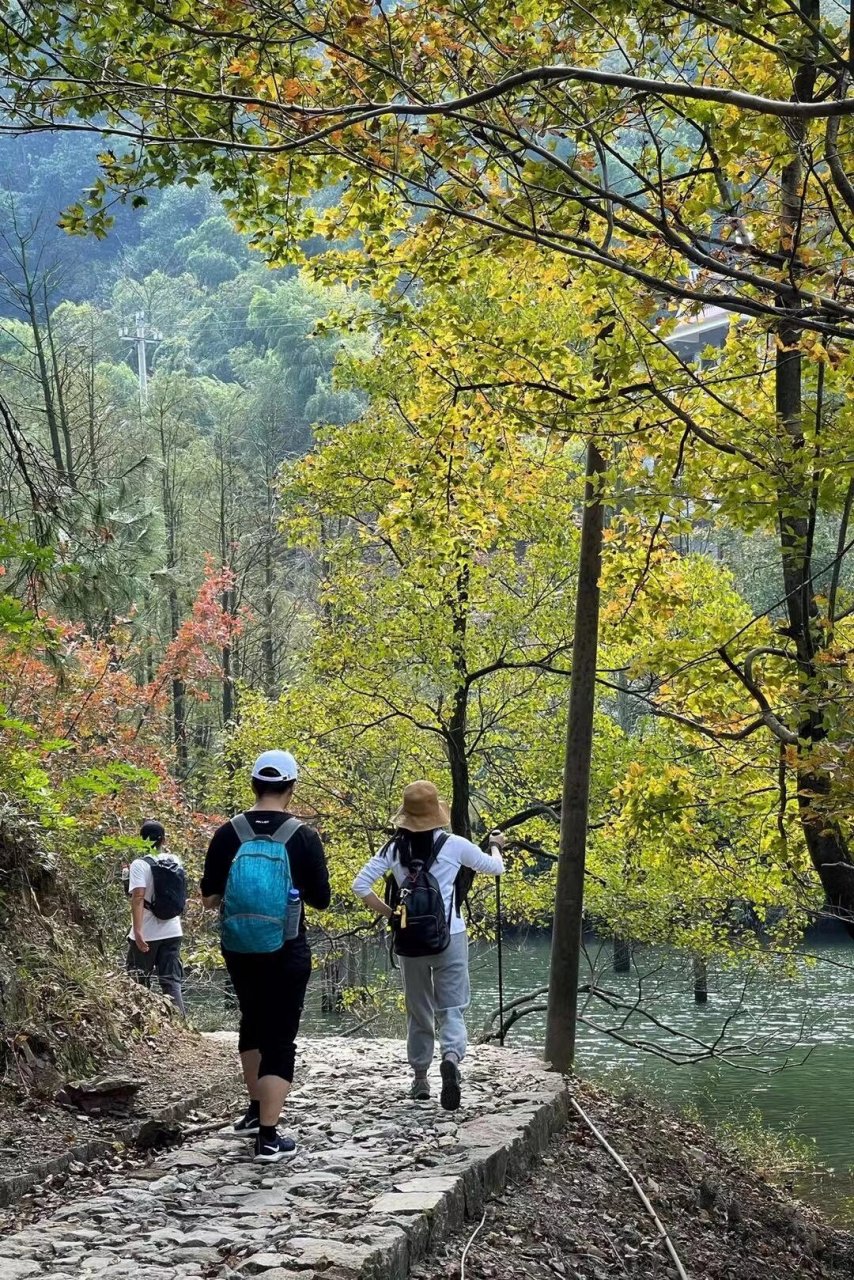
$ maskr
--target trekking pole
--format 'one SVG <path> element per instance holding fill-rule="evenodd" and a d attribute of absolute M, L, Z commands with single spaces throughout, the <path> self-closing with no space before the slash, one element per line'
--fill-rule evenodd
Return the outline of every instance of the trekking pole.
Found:
<path fill-rule="evenodd" d="M 496 900 L 496 933 L 498 968 L 499 1020 L 499 1046 L 504 1047 L 504 995 L 503 972 L 502 919 L 500 876 L 495 876 Z M 491 845 L 491 852 L 498 852 L 497 846 Z M 496 830 L 490 835 L 499 834 Z"/>

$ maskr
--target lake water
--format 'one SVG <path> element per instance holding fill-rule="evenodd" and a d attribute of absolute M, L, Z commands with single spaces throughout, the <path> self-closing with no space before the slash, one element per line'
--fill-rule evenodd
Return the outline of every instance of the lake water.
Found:
<path fill-rule="evenodd" d="M 694 1003 L 691 962 L 658 948 L 636 948 L 629 974 L 614 974 L 610 945 L 588 938 L 584 946 L 583 979 L 609 991 L 622 1006 L 616 1010 L 590 998 L 584 1015 L 613 1034 L 585 1026 L 580 1027 L 576 1069 L 583 1075 L 635 1084 L 667 1102 L 690 1106 L 711 1122 L 751 1126 L 758 1116 L 767 1128 L 802 1137 L 810 1143 L 825 1173 L 801 1172 L 792 1179 L 796 1191 L 839 1221 L 854 1222 L 854 946 L 844 940 L 806 944 L 796 978 L 766 970 L 756 975 L 710 970 L 706 1005 Z M 366 964 L 370 983 L 387 983 L 381 1014 L 357 1005 L 343 1013 L 322 1011 L 322 974 L 313 975 L 303 1027 L 312 1032 L 401 1035 L 404 1025 L 397 974 L 389 971 L 385 953 L 375 947 L 358 958 Z M 549 939 L 533 934 L 504 942 L 505 1002 L 545 985 L 548 977 Z M 495 946 L 482 942 L 472 944 L 472 1004 L 468 1018 L 473 1039 L 497 1006 L 497 958 Z M 209 987 L 195 991 L 190 983 L 189 1002 L 206 1025 L 235 1026 L 234 1005 L 220 988 L 214 995 Z M 715 1060 L 679 1065 L 620 1042 L 617 1036 L 669 1053 L 702 1052 L 702 1044 L 716 1043 L 734 1061 Z M 513 1026 L 506 1043 L 543 1050 L 545 1013 L 533 1013 Z M 628 1010 L 635 1002 L 657 1020 Z"/>

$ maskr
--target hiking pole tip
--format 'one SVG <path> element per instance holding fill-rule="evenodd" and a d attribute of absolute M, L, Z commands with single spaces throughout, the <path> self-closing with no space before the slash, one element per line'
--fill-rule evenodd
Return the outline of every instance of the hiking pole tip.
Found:
<path fill-rule="evenodd" d="M 504 991 L 503 968 L 502 919 L 500 876 L 496 875 L 495 880 L 496 902 L 496 933 L 498 972 L 499 1017 L 499 1031 L 498 1038 L 500 1047 L 504 1047 Z M 490 849 L 493 855 L 501 852 L 501 846 L 499 840 L 503 834 L 500 829 L 496 828 L 489 833 Z"/>

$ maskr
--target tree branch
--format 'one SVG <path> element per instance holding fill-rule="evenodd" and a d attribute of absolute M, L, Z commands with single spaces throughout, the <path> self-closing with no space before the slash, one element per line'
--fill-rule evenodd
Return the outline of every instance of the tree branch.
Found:
<path fill-rule="evenodd" d="M 281 102 L 267 96 L 207 91 L 179 84 L 149 83 L 120 75 L 111 79 L 76 75 L 70 68 L 66 76 L 8 76 L 11 82 L 17 81 L 26 89 L 40 89 L 53 83 L 66 90 L 71 86 L 79 87 L 86 97 L 94 97 L 109 106 L 112 93 L 136 92 L 145 97 L 159 96 L 173 106 L 184 99 L 218 105 L 251 108 L 288 120 L 292 118 L 331 119 L 333 128 L 363 123 L 380 116 L 427 118 L 452 114 L 488 103 L 530 85 L 578 83 L 621 89 L 666 100 L 672 98 L 709 102 L 750 112 L 790 120 L 821 119 L 854 115 L 854 99 L 843 98 L 807 101 L 768 98 L 742 91 L 683 81 L 674 81 L 578 66 L 544 65 L 512 73 L 486 88 L 439 102 L 418 101 L 352 102 L 326 107 L 311 107 Z M 62 114 L 66 100 L 60 96 L 54 101 L 42 99 L 42 109 L 58 107 Z M 0 132 L 21 132 L 20 126 L 2 126 Z M 320 135 L 310 135 L 304 141 L 312 142 L 327 134 L 326 128 Z M 346 57 L 356 60 L 351 50 L 338 46 Z M 170 139 L 174 141 L 198 142 L 198 138 Z M 302 145 L 298 140 L 291 147 Z"/>
<path fill-rule="evenodd" d="M 847 536 L 851 512 L 854 501 L 854 476 L 849 481 L 841 515 L 837 541 L 837 554 L 833 564 L 831 580 L 828 595 L 828 615 L 829 625 L 831 630 L 837 620 L 836 613 L 836 604 L 843 557 L 843 550 Z"/>
<path fill-rule="evenodd" d="M 690 718 L 665 708 L 654 702 L 649 695 L 630 687 L 622 686 L 597 676 L 597 683 L 614 690 L 628 695 L 643 703 L 652 715 L 670 720 L 696 732 L 715 741 L 742 741 L 762 727 L 766 721 L 762 718 L 752 721 L 743 729 L 735 731 L 719 731 Z"/>
<path fill-rule="evenodd" d="M 753 659 L 763 653 L 767 653 L 786 658 L 791 657 L 785 651 L 764 647 L 760 647 L 750 652 L 745 660 L 745 670 L 741 669 L 730 657 L 724 645 L 717 650 L 720 656 L 727 666 L 752 696 L 760 709 L 762 721 L 781 742 L 796 745 L 799 741 L 798 734 L 786 726 L 774 712 L 762 691 L 752 678 L 747 668 L 748 659 L 752 667 Z"/>

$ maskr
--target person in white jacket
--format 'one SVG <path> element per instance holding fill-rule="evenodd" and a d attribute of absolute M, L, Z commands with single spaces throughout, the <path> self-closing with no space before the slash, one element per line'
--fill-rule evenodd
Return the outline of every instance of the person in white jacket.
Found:
<path fill-rule="evenodd" d="M 455 882 L 462 866 L 494 878 L 505 870 L 500 854 L 504 841 L 500 834 L 491 841 L 500 852 L 486 854 L 466 838 L 445 832 L 450 816 L 447 806 L 440 800 L 436 787 L 429 781 L 416 781 L 404 788 L 402 806 L 392 820 L 396 832 L 386 846 L 363 867 L 353 882 L 353 891 L 371 909 L 388 919 L 393 911 L 373 890 L 377 881 L 391 872 L 400 886 L 408 878 L 412 864 L 427 864 L 442 896 L 451 936 L 446 948 L 436 954 L 399 956 L 407 1017 L 407 1053 L 414 1077 L 409 1096 L 420 1101 L 430 1098 L 428 1071 L 432 1062 L 437 1028 L 441 1054 L 441 1107 L 456 1111 L 461 1101 L 461 1075 L 459 1067 L 468 1046 L 464 1011 L 471 1002 L 466 924 L 455 903 Z M 440 846 L 434 859 L 434 846 Z"/>

